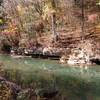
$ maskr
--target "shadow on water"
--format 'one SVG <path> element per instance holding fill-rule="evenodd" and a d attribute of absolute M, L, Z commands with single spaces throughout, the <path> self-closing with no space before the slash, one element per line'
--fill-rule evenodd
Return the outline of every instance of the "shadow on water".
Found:
<path fill-rule="evenodd" d="M 11 57 L 7 56 L 0 56 L 0 61 L 4 63 L 3 69 L 1 73 L 0 71 L 1 76 L 5 77 L 6 79 L 15 83 L 19 85 L 24 88 L 28 88 L 30 87 L 36 89 L 43 89 L 52 88 L 57 89 L 59 90 L 59 94 L 57 96 L 54 100 L 100 100 L 100 66 L 92 66 L 87 69 L 75 67 L 69 67 L 66 65 L 61 65 L 55 61 L 46 60 L 34 59 L 29 58 L 19 59 L 12 59 Z"/>

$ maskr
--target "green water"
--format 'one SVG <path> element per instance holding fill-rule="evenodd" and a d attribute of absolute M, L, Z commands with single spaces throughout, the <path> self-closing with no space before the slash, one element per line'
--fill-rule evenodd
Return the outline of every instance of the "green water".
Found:
<path fill-rule="evenodd" d="M 42 88 L 51 87 L 56 87 L 58 88 L 60 92 L 62 97 L 58 97 L 63 99 L 58 99 L 60 100 L 100 100 L 100 66 L 90 66 L 88 69 L 75 67 L 71 67 L 67 65 L 60 65 L 58 61 L 54 61 L 37 59 L 27 58 L 19 59 L 15 59 L 9 56 L 5 55 L 0 55 L 0 62 L 3 62 L 4 64 L 3 69 L 7 71 L 6 74 L 7 74 L 6 76 L 8 79 L 13 81 L 17 83 L 22 85 L 23 87 L 27 87 L 32 85 L 32 83 L 35 83 L 36 87 Z"/>

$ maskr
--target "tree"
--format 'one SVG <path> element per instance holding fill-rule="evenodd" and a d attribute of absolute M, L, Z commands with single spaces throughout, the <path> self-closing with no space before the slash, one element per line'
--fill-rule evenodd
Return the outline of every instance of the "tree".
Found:
<path fill-rule="evenodd" d="M 46 0 L 45 3 L 45 5 L 43 9 L 43 19 L 48 19 L 49 16 L 51 20 L 51 28 L 54 40 L 57 40 L 58 36 L 57 32 L 56 31 L 56 1 L 54 0 Z"/>

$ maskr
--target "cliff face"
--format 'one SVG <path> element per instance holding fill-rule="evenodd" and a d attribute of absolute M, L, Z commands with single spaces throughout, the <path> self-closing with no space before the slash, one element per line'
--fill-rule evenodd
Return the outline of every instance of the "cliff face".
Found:
<path fill-rule="evenodd" d="M 58 41 L 52 41 L 52 39 L 51 35 L 45 36 L 42 37 L 37 40 L 39 40 L 38 42 L 43 45 L 45 46 L 43 47 L 49 46 L 53 48 L 59 48 L 57 49 L 61 48 L 66 50 L 64 51 L 69 50 L 70 50 L 70 51 L 75 48 L 77 48 L 78 45 L 82 42 L 81 37 L 81 30 L 75 30 L 71 31 L 65 30 L 60 30 L 62 31 L 58 31 L 59 35 Z M 93 51 L 96 52 L 97 50 L 99 55 L 100 53 L 100 28 L 98 27 L 94 27 L 96 28 L 88 29 L 86 31 L 84 36 L 85 40 L 84 38 L 85 43 L 84 46 L 88 48 L 86 49 L 89 49 L 89 45 L 87 44 L 91 43 L 93 45 L 92 48 L 93 46 Z"/>

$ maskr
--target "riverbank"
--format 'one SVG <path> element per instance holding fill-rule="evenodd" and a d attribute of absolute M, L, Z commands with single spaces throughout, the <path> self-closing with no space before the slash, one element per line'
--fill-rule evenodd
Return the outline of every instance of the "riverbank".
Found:
<path fill-rule="evenodd" d="M 13 58 L 22 58 L 26 56 L 30 56 L 34 58 L 37 58 L 58 60 L 64 56 L 66 56 L 65 59 L 62 60 L 61 63 L 63 62 L 64 63 L 69 62 L 67 61 L 71 58 L 70 56 L 74 54 L 73 53 L 77 48 L 77 53 L 79 53 L 80 49 L 79 51 L 80 47 L 85 53 L 86 52 L 88 51 L 88 53 L 83 54 L 85 55 L 89 54 L 90 58 L 91 61 L 91 58 L 94 63 L 97 58 L 99 62 L 100 50 L 100 40 L 99 31 L 92 31 L 88 29 L 86 31 L 84 38 L 84 42 L 82 45 L 81 35 L 80 37 L 81 32 L 80 28 L 79 30 L 62 29 L 64 30 L 58 30 L 57 33 L 59 33 L 59 39 L 57 41 L 53 41 L 52 36 L 50 33 L 48 33 L 40 37 L 37 37 L 37 39 L 28 40 L 26 42 L 24 41 L 21 43 L 20 44 L 21 40 L 19 42 L 20 46 L 19 44 L 18 47 L 15 47 L 10 45 L 6 47 L 6 45 L 5 44 L 2 50 L 4 53 L 7 49 L 7 53 L 9 50 L 9 55 L 10 53 Z M 91 52 L 94 55 L 90 55 Z M 76 56 L 72 58 L 77 58 Z M 79 60 L 78 58 L 77 63 Z M 88 46 L 91 45 L 91 47 Z M 82 49 L 87 49 L 85 50 Z M 68 60 L 66 61 L 63 60 Z M 33 42 L 31 41 L 33 40 Z M 84 62 L 86 62 L 85 60 Z M 23 41 L 23 38 L 22 39 Z"/>

